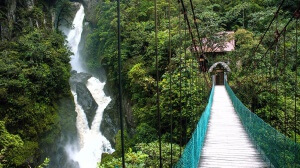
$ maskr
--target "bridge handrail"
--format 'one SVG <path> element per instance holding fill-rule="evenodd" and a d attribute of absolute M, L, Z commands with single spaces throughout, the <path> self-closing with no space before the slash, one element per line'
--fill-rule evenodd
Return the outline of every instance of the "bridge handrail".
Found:
<path fill-rule="evenodd" d="M 210 118 L 211 109 L 213 100 L 214 90 L 214 85 L 211 90 L 209 100 L 207 105 L 204 111 L 201 116 L 200 120 L 197 124 L 196 128 L 193 133 L 191 138 L 187 144 L 182 154 L 180 159 L 174 167 L 177 168 L 194 168 L 198 166 L 198 163 L 200 159 L 201 153 L 205 138 L 207 130 L 209 118 Z"/>
<path fill-rule="evenodd" d="M 225 86 L 228 93 L 235 109 L 240 118 L 243 125 L 251 139 L 263 156 L 265 160 L 269 162 L 271 167 L 300 167 L 300 144 L 293 141 L 266 123 L 260 118 L 249 110 L 236 96 L 226 81 Z"/>

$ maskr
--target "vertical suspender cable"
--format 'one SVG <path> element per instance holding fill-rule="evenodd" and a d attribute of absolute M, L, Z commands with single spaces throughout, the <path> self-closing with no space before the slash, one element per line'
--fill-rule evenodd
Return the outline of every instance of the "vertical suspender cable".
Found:
<path fill-rule="evenodd" d="M 271 50 L 270 52 L 269 67 L 269 93 L 273 94 L 271 93 L 273 93 L 272 90 L 272 83 L 271 85 L 272 81 L 271 83 L 272 79 L 272 62 L 270 61 L 274 60 L 271 58 L 273 57 L 272 54 L 273 54 Z M 267 110 L 268 108 L 269 114 L 269 122 L 271 126 L 273 126 L 272 123 L 272 111 L 271 107 L 273 107 L 273 102 L 272 99 L 270 103 L 267 104 L 269 104 Z M 273 166 L 272 165 L 271 160 L 269 160 L 269 167 Z M 272 147 L 271 152 L 275 152 Z"/>
<path fill-rule="evenodd" d="M 245 29 L 245 8 L 243 8 L 243 29 Z M 244 0 L 243 0 L 243 4 L 244 2 Z"/>
<path fill-rule="evenodd" d="M 155 38 L 155 46 L 156 64 L 156 89 L 157 95 L 156 102 L 157 108 L 158 124 L 159 144 L 159 156 L 160 168 L 162 168 L 162 163 L 161 146 L 161 126 L 160 119 L 161 121 L 160 110 L 160 106 L 159 85 L 159 78 L 158 55 L 158 46 L 157 35 L 158 31 L 157 26 L 157 0 L 154 0 L 155 6 Z"/>
<path fill-rule="evenodd" d="M 262 76 L 265 80 L 265 86 L 263 82 L 262 84 L 263 88 L 264 86 L 263 91 L 266 92 L 267 90 L 267 82 L 268 82 L 267 78 L 267 74 L 268 70 L 267 63 L 266 58 L 267 60 L 267 56 L 265 56 L 263 61 L 264 63 L 265 71 L 262 75 Z M 267 113 L 268 112 L 264 111 L 263 116 L 263 120 L 266 120 L 267 118 Z M 268 104 L 268 99 L 267 101 L 266 99 L 267 103 L 265 104 Z M 263 68 L 262 66 L 261 71 Z"/>
<path fill-rule="evenodd" d="M 120 118 L 121 136 L 122 160 L 122 164 L 123 168 L 125 168 L 125 163 L 124 140 L 124 136 L 123 119 L 122 102 L 122 90 L 121 67 L 121 38 L 120 21 L 120 0 L 117 0 L 117 6 L 118 24 L 118 68 L 119 92 L 119 108 Z"/>
<path fill-rule="evenodd" d="M 279 62 L 278 55 L 278 44 L 280 39 L 276 39 L 279 41 L 276 42 L 275 55 L 275 64 L 274 68 L 275 84 L 275 106 L 276 104 L 275 109 L 275 116 L 277 120 L 278 117 L 278 67 L 279 63 L 277 62 Z M 278 16 L 276 19 L 276 28 L 275 32 L 278 32 Z M 277 147 L 277 131 L 275 131 L 275 144 Z M 276 122 L 275 128 L 278 129 L 278 125 Z M 278 153 L 277 148 L 275 148 L 275 153 Z M 277 38 L 276 36 L 275 38 Z"/>
<path fill-rule="evenodd" d="M 271 77 L 270 73 L 272 72 L 269 72 L 270 68 L 269 68 L 271 65 L 267 63 L 267 58 L 266 60 L 266 87 L 267 87 L 266 91 L 270 91 L 268 92 L 271 93 L 270 90 L 270 88 L 268 84 L 271 82 Z M 270 118 L 271 114 L 271 111 L 270 110 L 268 111 L 269 113 L 266 117 L 266 119 L 270 122 L 271 120 L 271 116 Z M 267 106 L 270 107 L 269 102 L 270 102 L 268 98 L 267 100 Z M 270 58 L 272 57 L 272 53 L 270 50 Z"/>
<path fill-rule="evenodd" d="M 286 55 L 286 29 L 284 30 L 283 39 L 283 49 L 284 65 L 283 70 L 284 75 L 283 79 L 284 81 L 283 85 L 284 83 L 284 100 L 285 104 L 284 115 L 284 128 L 285 134 L 287 137 L 287 101 L 286 80 L 287 80 L 286 77 L 287 73 L 286 75 L 286 62 L 287 64 Z M 285 166 L 286 164 L 286 149 L 284 152 L 284 156 Z M 286 138 L 285 139 L 285 150 L 286 148 Z"/>
<path fill-rule="evenodd" d="M 294 100 L 295 98 L 294 103 L 295 101 L 294 106 L 295 106 L 294 109 L 294 132 L 295 134 L 294 141 L 297 142 L 296 136 L 297 120 L 297 91 L 298 81 L 297 77 L 298 73 L 297 67 L 298 69 L 298 29 L 297 31 L 298 27 L 298 17 L 296 20 L 296 44 L 295 42 L 296 47 L 294 48 L 296 48 L 295 63 L 295 81 Z"/>
<path fill-rule="evenodd" d="M 187 35 L 186 30 L 187 26 L 185 21 L 185 29 L 184 34 L 185 32 L 184 37 L 185 37 L 184 44 L 184 65 L 185 69 L 184 67 L 186 73 L 184 74 L 187 75 L 187 59 L 186 46 L 187 48 L 186 43 L 186 39 Z M 182 144 L 186 144 L 187 142 L 187 119 L 185 114 L 184 121 L 184 126 L 185 124 L 183 132 L 184 138 L 184 143 Z M 186 113 L 188 108 L 187 104 L 188 106 L 187 95 L 187 88 L 185 84 L 185 98 L 186 106 L 185 111 Z M 187 79 L 186 80 L 187 82 Z"/>
<path fill-rule="evenodd" d="M 181 127 L 180 132 L 181 136 L 180 137 L 180 153 L 179 157 L 181 156 L 182 150 L 182 138 L 183 140 L 182 133 L 183 132 L 182 125 L 183 124 L 182 117 L 182 57 L 181 52 L 179 52 L 180 58 L 180 81 L 179 85 L 180 84 L 179 92 L 180 96 L 179 94 L 180 103 L 179 101 L 180 107 L 179 105 L 180 119 L 180 129 Z M 182 40 L 181 37 L 182 39 L 181 30 L 181 17 L 180 4 L 179 0 L 178 0 L 179 8 L 179 19 L 178 17 L 179 21 L 179 39 Z M 182 49 L 178 50 L 181 51 L 181 50 Z"/>
<path fill-rule="evenodd" d="M 171 4 L 170 0 L 168 0 L 168 12 L 169 30 L 168 34 L 169 32 L 169 71 L 170 75 L 169 88 L 169 99 L 171 116 L 171 141 L 170 139 L 171 147 L 170 151 L 171 153 L 171 158 L 170 167 L 172 167 L 173 163 L 173 132 L 173 113 L 172 92 L 172 76 L 171 59 L 171 18 Z"/>
<path fill-rule="evenodd" d="M 269 83 L 268 89 L 269 87 L 269 93 L 272 93 L 272 87 L 271 83 L 272 79 L 272 63 L 271 65 L 272 57 L 272 51 L 270 51 L 269 66 L 269 71 L 268 69 L 269 73 L 269 78 L 268 85 Z M 272 125 L 271 118 L 272 116 L 271 103 L 274 101 L 270 101 L 272 102 L 267 104 L 269 104 L 268 108 L 269 106 L 269 111 L 268 109 L 269 113 L 269 119 L 270 125 Z"/>
<path fill-rule="evenodd" d="M 187 64 L 189 71 L 188 69 L 189 73 L 189 77 L 188 88 L 188 94 L 187 94 L 188 96 L 186 97 L 189 105 L 188 108 L 189 106 L 189 112 L 193 114 L 192 103 L 192 88 L 191 90 L 192 86 L 192 80 L 193 76 L 191 75 L 193 75 L 192 71 L 193 73 L 192 68 L 192 61 L 189 57 L 188 59 L 188 66 Z M 190 118 L 192 118 L 191 116 Z M 188 140 L 187 138 L 186 140 Z"/>
<path fill-rule="evenodd" d="M 194 71 L 194 59 L 192 59 L 191 64 L 191 84 L 190 88 L 191 92 L 190 90 L 191 96 L 191 112 L 193 112 L 193 115 L 197 116 L 196 115 L 195 110 L 194 105 L 195 107 L 195 101 L 193 100 L 196 100 L 192 97 L 196 96 L 194 93 L 194 79 L 195 81 L 194 76 L 195 78 Z M 196 122 L 197 124 L 197 119 L 195 120 Z"/>
<path fill-rule="evenodd" d="M 298 69 L 298 29 L 297 31 L 298 27 L 298 20 L 299 16 L 298 16 L 297 15 L 296 22 L 296 44 L 295 42 L 296 47 L 294 48 L 296 48 L 295 63 L 295 79 L 294 102 L 294 135 L 295 133 L 294 137 L 295 145 L 297 142 L 297 135 L 296 137 L 297 133 L 297 89 L 298 81 L 297 77 L 298 73 L 297 67 Z M 296 146 L 295 149 L 294 163 L 295 164 L 294 166 L 296 167 L 296 163 L 297 153 Z M 298 14 L 299 15 L 299 12 Z"/>
<path fill-rule="evenodd" d="M 200 116 L 200 113 L 201 113 L 200 108 L 200 99 L 199 101 L 200 97 L 200 93 L 199 95 L 200 88 L 199 84 L 200 85 L 199 75 L 199 71 L 197 69 L 196 74 L 196 83 L 195 81 L 196 85 L 196 96 L 197 94 L 196 98 L 196 102 L 197 108 L 196 106 L 197 111 L 196 109 L 197 113 L 196 114 L 199 114 L 199 115 L 197 115 L 198 119 Z"/>
<path fill-rule="evenodd" d="M 193 73 L 193 69 L 192 65 L 193 67 L 193 61 L 192 63 L 193 58 L 192 61 L 189 57 L 189 66 L 188 64 L 189 68 L 190 75 L 189 84 L 189 92 L 188 96 L 189 94 L 189 99 L 188 99 L 189 101 L 190 113 L 192 113 L 191 118 L 192 118 L 194 113 L 193 112 L 193 96 L 192 89 Z"/>

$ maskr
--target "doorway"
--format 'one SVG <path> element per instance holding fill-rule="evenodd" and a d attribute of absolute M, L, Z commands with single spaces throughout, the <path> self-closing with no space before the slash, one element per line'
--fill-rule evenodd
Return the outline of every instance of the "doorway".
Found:
<path fill-rule="evenodd" d="M 216 85 L 224 85 L 224 72 L 218 72 L 216 75 Z"/>

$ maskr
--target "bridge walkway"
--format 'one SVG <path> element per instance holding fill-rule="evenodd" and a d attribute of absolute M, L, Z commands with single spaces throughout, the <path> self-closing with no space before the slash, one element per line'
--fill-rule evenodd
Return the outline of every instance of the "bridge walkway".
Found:
<path fill-rule="evenodd" d="M 224 168 L 228 167 L 229 168 L 248 168 L 246 167 L 257 168 L 268 167 L 257 150 L 251 141 L 238 116 L 235 111 L 229 96 L 226 90 L 225 86 L 220 86 L 216 85 L 215 88 L 211 113 L 210 119 L 208 124 L 208 128 L 198 167 L 209 168 L 216 168 L 220 167 Z"/>

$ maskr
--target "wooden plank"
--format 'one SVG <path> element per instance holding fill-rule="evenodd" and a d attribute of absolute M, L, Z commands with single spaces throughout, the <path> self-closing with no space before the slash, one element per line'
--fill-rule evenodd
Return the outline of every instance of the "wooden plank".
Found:
<path fill-rule="evenodd" d="M 228 167 L 232 168 L 237 167 L 237 168 L 244 167 L 254 168 L 269 167 L 262 159 L 260 154 L 252 143 L 243 126 L 240 120 L 233 107 L 232 103 L 226 90 L 224 86 L 215 86 L 214 100 L 212 106 L 211 116 L 209 121 L 207 133 L 198 167 L 212 168 L 216 168 L 220 167 L 224 168 Z"/>

